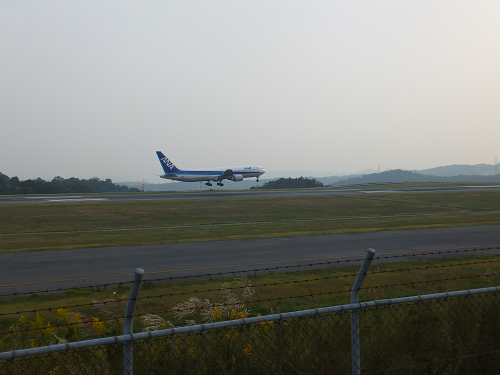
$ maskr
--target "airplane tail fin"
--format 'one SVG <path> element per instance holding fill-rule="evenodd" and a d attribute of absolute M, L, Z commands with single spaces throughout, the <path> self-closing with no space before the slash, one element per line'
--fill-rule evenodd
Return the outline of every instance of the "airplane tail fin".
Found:
<path fill-rule="evenodd" d="M 160 151 L 156 151 L 157 155 L 159 159 L 165 174 L 174 173 L 180 170 Z"/>

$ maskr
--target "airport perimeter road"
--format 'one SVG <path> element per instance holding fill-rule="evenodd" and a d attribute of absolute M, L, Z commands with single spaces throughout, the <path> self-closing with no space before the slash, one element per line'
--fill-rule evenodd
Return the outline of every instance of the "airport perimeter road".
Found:
<path fill-rule="evenodd" d="M 214 199 L 239 199 L 275 197 L 323 196 L 375 194 L 382 193 L 414 193 L 437 192 L 478 191 L 483 191 L 500 190 L 500 185 L 490 185 L 488 186 L 460 186 L 438 187 L 395 188 L 383 188 L 329 189 L 298 189 L 276 190 L 220 191 L 184 192 L 172 193 L 149 193 L 145 194 L 141 193 L 125 194 L 86 194 L 66 196 L 58 195 L 50 195 L 22 197 L 16 196 L 0 196 L 0 205 L 63 203 L 106 202 L 156 201 L 173 200 Z"/>
<path fill-rule="evenodd" d="M 244 270 L 249 270 L 288 265 L 325 262 L 334 257 L 363 257 L 367 249 L 371 247 L 377 250 L 377 254 L 405 252 L 410 253 L 428 250 L 445 249 L 496 247 L 500 245 L 500 225 L 392 231 L 279 238 L 188 243 L 102 248 L 46 251 L 0 254 L 0 295 L 18 292 L 26 292 L 69 287 L 131 281 L 134 269 L 140 267 L 146 271 L 145 279 L 150 279 Z M 477 251 L 478 254 L 500 254 L 500 250 Z M 410 258 L 396 258 L 401 261 L 426 258 L 424 255 Z M 472 254 L 468 252 L 441 256 L 456 256 Z M 383 261 L 377 259 L 374 264 Z"/>

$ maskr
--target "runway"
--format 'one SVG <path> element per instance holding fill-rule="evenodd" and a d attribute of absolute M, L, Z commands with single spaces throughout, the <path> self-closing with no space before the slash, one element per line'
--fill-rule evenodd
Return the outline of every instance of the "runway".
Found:
<path fill-rule="evenodd" d="M 276 197 L 324 196 L 376 194 L 385 193 L 395 194 L 410 193 L 474 191 L 483 191 L 500 190 L 500 185 L 491 185 L 487 186 L 459 186 L 437 187 L 391 188 L 379 188 L 331 189 L 297 189 L 277 190 L 219 191 L 186 192 L 172 193 L 143 193 L 121 194 L 83 194 L 66 196 L 56 195 L 24 196 L 0 196 L 0 205 L 41 204 L 100 202 L 122 202 L 145 201 L 183 200 L 204 199 L 242 199 Z"/>
<path fill-rule="evenodd" d="M 375 248 L 377 255 L 405 252 L 409 254 L 428 250 L 496 247 L 500 245 L 500 225 L 374 232 L 259 239 L 185 243 L 137 246 L 26 252 L 6 254 L 0 254 L 0 272 L 1 276 L 0 296 L 6 294 L 109 283 L 131 281 L 134 269 L 140 267 L 146 271 L 145 279 L 151 279 L 205 274 L 243 270 L 264 269 L 270 267 L 325 262 L 342 257 L 356 258 L 363 257 L 368 248 Z M 420 254 L 414 257 L 393 259 L 389 261 L 401 261 L 427 258 Z M 477 252 L 483 254 L 500 254 L 500 249 Z M 471 254 L 462 252 L 457 254 L 445 254 L 441 256 L 457 256 Z M 375 264 L 384 260 L 375 260 Z"/>

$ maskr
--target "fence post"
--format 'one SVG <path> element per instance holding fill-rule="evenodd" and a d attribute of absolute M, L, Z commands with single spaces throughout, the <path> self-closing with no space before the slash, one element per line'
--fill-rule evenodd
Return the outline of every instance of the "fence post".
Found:
<path fill-rule="evenodd" d="M 352 375 L 361 375 L 360 360 L 360 345 L 359 322 L 359 314 L 358 316 L 359 309 L 353 309 L 351 312 L 351 344 L 352 366 Z M 368 250 L 352 288 L 350 302 L 352 304 L 358 303 L 359 291 L 366 275 L 369 267 L 374 257 L 375 250 L 371 248 Z"/>
<path fill-rule="evenodd" d="M 134 272 L 134 280 L 131 289 L 126 309 L 124 321 L 123 332 L 124 335 L 133 334 L 133 320 L 135 311 L 137 304 L 137 300 L 141 286 L 141 284 L 145 271 L 141 268 L 137 268 Z M 133 375 L 133 341 L 123 343 L 123 355 L 124 375 Z"/>

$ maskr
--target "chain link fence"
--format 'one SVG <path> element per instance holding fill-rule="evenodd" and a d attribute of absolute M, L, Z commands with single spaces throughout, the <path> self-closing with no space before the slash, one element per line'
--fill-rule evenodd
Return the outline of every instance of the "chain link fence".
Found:
<path fill-rule="evenodd" d="M 495 292 L 467 297 L 453 298 L 373 308 L 360 313 L 361 328 L 362 374 L 371 374 L 375 373 L 386 374 L 496 374 L 500 373 L 500 299 Z"/>
<path fill-rule="evenodd" d="M 351 328 L 350 311 L 332 312 L 294 318 L 275 319 L 252 324 L 207 330 L 201 329 L 196 332 L 180 334 L 167 330 L 170 334 L 166 336 L 133 341 L 133 370 L 135 374 L 351 374 Z M 374 306 L 359 309 L 361 356 L 361 374 L 447 374 L 451 375 L 472 374 L 500 374 L 500 297 L 497 292 L 480 294 L 397 304 L 361 303 Z M 123 343 L 116 344 L 101 345 L 49 354 L 29 356 L 0 362 L 0 374 L 124 374 Z"/>

